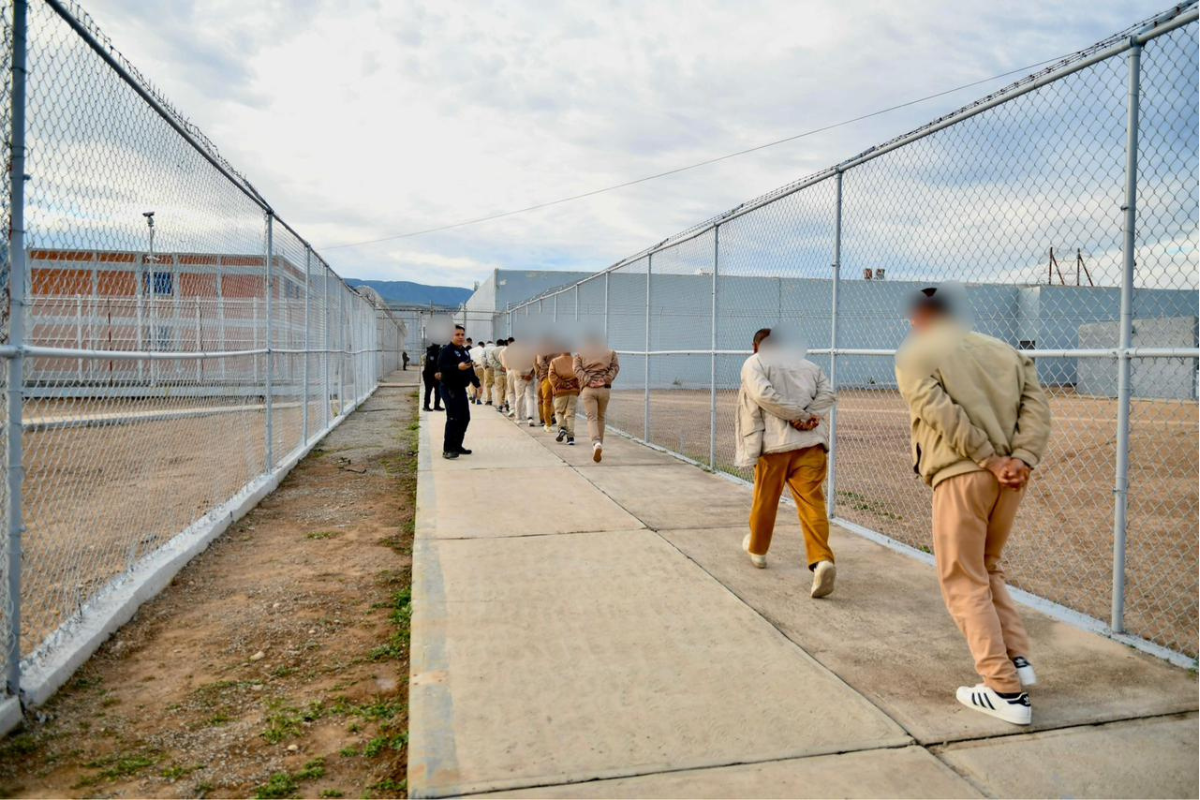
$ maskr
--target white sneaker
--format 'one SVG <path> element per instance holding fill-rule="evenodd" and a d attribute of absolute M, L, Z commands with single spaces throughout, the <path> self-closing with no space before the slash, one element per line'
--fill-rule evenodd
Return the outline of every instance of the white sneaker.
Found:
<path fill-rule="evenodd" d="M 601 442 L 594 442 L 593 445 L 593 461 L 597 463 L 601 462 L 602 458 L 602 452 L 603 448 Z"/>
<path fill-rule="evenodd" d="M 545 425 L 544 424 L 543 429 L 545 433 L 553 433 L 553 428 L 549 425 Z"/>
<path fill-rule="evenodd" d="M 836 575 L 836 568 L 833 562 L 827 561 L 820 561 L 815 567 L 812 587 L 810 595 L 814 598 L 821 598 L 833 593 Z"/>
<path fill-rule="evenodd" d="M 532 418 L 528 418 L 528 427 L 532 428 L 536 427 L 536 423 L 534 419 Z"/>
<path fill-rule="evenodd" d="M 1037 684 L 1037 678 L 1034 669 L 1028 660 L 1021 656 L 1013 657 L 1013 663 L 1022 687 L 1030 687 Z"/>
<path fill-rule="evenodd" d="M 767 564 L 765 555 L 757 555 L 750 552 L 751 534 L 747 533 L 742 544 L 743 549 L 749 555 L 752 565 L 760 569 L 766 568 Z"/>
<path fill-rule="evenodd" d="M 1028 694 L 1023 692 L 1013 699 L 1003 698 L 985 684 L 981 683 L 973 687 L 958 687 L 956 694 L 957 700 L 965 706 L 972 709 L 1016 725 L 1029 725 L 1032 721 L 1032 710 Z"/>

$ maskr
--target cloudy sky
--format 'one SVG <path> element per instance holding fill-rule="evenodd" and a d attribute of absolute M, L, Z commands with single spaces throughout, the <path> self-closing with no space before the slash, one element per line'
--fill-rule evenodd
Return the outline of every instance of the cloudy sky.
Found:
<path fill-rule="evenodd" d="M 89 0 L 85 7 L 123 53 L 217 143 L 223 153 L 344 276 L 469 286 L 495 267 L 596 270 L 726 208 L 897 135 L 1009 82 L 1012 77 L 722 163 L 580 201 L 467 228 L 354 247 L 335 247 L 469 219 L 603 187 L 746 148 L 1069 53 L 1163 9 L 1166 0 L 1077 0 L 1049 3 L 966 0 L 903 3 L 844 0 L 704 2 L 455 2 L 320 0 L 250 3 L 239 0 Z"/>

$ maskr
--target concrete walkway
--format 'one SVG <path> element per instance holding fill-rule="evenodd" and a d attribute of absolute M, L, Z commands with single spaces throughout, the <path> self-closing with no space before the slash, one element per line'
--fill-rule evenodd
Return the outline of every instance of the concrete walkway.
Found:
<path fill-rule="evenodd" d="M 962 708 L 953 698 L 955 686 L 976 681 L 965 645 L 942 605 L 933 571 L 924 564 L 838 529 L 832 538 L 839 565 L 837 592 L 827 600 L 810 600 L 794 509 L 783 505 L 768 570 L 754 570 L 740 549 L 750 501 L 750 490 L 610 433 L 602 465 L 592 464 L 586 443 L 569 449 L 538 429 L 518 427 L 488 407 L 476 407 L 466 443 L 475 453 L 452 462 L 440 458 L 443 414 L 422 414 L 411 658 L 409 788 L 413 796 L 435 797 L 494 792 L 527 797 L 1197 796 L 1197 688 L 1195 674 L 1026 610 L 1040 683 L 1033 694 L 1035 726 L 1024 730 Z"/>

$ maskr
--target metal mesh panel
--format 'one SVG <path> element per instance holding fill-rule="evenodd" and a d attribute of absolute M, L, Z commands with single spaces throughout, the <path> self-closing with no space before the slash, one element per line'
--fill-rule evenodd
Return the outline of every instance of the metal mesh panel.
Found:
<path fill-rule="evenodd" d="M 609 411 L 613 426 L 707 465 L 752 479 L 734 466 L 734 414 L 740 369 L 757 328 L 784 326 L 836 382 L 839 395 L 831 464 L 831 512 L 926 552 L 930 547 L 930 490 L 911 472 L 908 410 L 896 389 L 893 355 L 908 333 L 907 302 L 917 289 L 932 284 L 959 283 L 973 328 L 1033 354 L 1055 418 L 1052 440 L 1023 504 L 1018 531 L 1005 552 L 1006 571 L 1013 584 L 1189 657 L 1197 653 L 1197 237 L 1198 195 L 1197 28 L 1192 4 L 1169 11 L 923 128 L 686 230 L 582 285 L 605 284 L 607 339 L 622 355 L 622 372 Z M 1125 246 L 1131 76 L 1140 78 L 1135 246 Z M 1127 518 L 1113 498 L 1124 494 L 1119 422 L 1125 402 L 1129 408 Z M 513 320 L 553 318 L 551 296 L 514 307 Z M 1125 571 L 1120 570 L 1121 539 L 1127 533 Z M 1122 362 L 1128 363 L 1129 382 L 1118 381 Z M 1131 283 L 1125 282 L 1127 258 L 1134 264 Z M 1132 350 L 1121 350 L 1124 324 Z"/>
<path fill-rule="evenodd" d="M 342 411 L 371 392 L 382 370 L 396 367 L 407 327 L 379 302 L 348 289 L 292 230 L 272 216 L 258 193 L 130 67 L 75 6 L 60 10 L 35 0 L 28 7 L 25 220 L 25 277 L 14 279 L 6 240 L 2 286 L 7 294 L 18 279 L 27 293 L 21 389 L 24 483 L 20 497 L 4 497 L 4 515 L 19 500 L 26 526 L 21 538 L 21 654 L 39 660 L 70 644 L 74 624 L 151 578 L 163 546 L 183 535 L 197 536 L 214 527 L 296 457 L 305 440 L 321 438 Z M 5 74 L 9 75 L 13 52 L 11 3 L 2 3 Z M 11 147 L 12 99 L 7 79 L 0 96 L 6 146 Z M 0 636 L 10 622 L 12 605 L 0 581 Z M 11 302 L 4 302 L 4 343 L 10 343 Z M 7 201 L 3 228 L 12 230 Z M 6 548 L 0 570 L 9 573 Z"/>

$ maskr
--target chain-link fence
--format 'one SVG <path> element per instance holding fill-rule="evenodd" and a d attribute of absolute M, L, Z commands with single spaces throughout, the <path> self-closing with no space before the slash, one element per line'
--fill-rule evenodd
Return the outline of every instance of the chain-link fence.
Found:
<path fill-rule="evenodd" d="M 755 329 L 779 325 L 797 328 L 837 389 L 828 490 L 831 516 L 862 531 L 929 552 L 930 490 L 914 476 L 909 457 L 907 408 L 896 390 L 892 359 L 906 332 L 905 305 L 915 290 L 934 282 L 962 282 L 976 328 L 1030 352 L 1051 395 L 1055 434 L 1021 510 L 1020 531 L 1007 549 L 1007 571 L 1015 585 L 1056 605 L 1043 604 L 1064 616 L 1108 621 L 1108 631 L 1172 658 L 1197 654 L 1197 339 L 1198 269 L 1197 12 L 1188 2 L 907 135 L 708 220 L 585 281 L 531 300 L 497 317 L 497 331 L 522 336 L 567 319 L 603 333 L 623 357 L 608 415 L 615 427 L 714 469 L 752 478 L 733 466 L 735 401 L 740 369 Z"/>
<path fill-rule="evenodd" d="M 76 5 L 62 0 L 0 0 L 5 83 L 0 91 L 0 114 L 9 169 L 4 172 L 3 317 L 4 437 L 0 631 L 7 696 L 40 703 L 103 638 L 191 556 L 274 485 L 299 457 L 373 391 L 378 379 L 399 367 L 407 328 L 376 294 L 351 290 L 243 177 L 121 57 Z"/>

